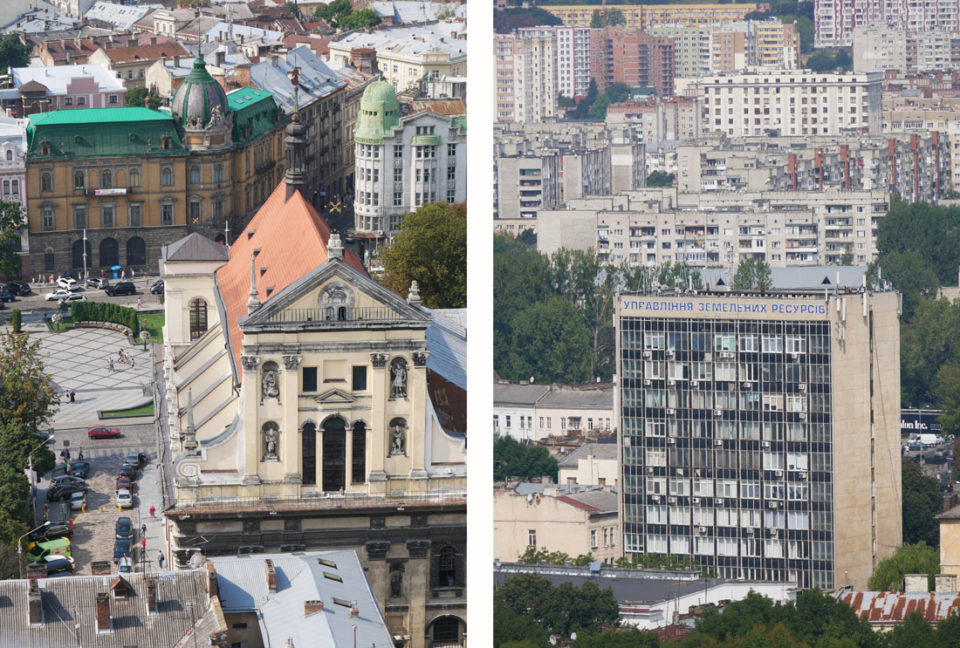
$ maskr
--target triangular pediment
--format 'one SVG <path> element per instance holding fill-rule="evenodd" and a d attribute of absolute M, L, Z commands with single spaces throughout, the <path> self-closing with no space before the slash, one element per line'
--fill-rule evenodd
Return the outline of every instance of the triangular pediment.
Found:
<path fill-rule="evenodd" d="M 338 259 L 331 259 L 269 298 L 254 313 L 238 319 L 241 329 L 246 332 L 261 330 L 281 330 L 291 327 L 339 327 L 348 328 L 384 326 L 407 328 L 426 328 L 430 322 L 429 315 L 362 273 Z"/>
<path fill-rule="evenodd" d="M 337 388 L 333 388 L 319 395 L 314 400 L 319 403 L 323 403 L 342 404 L 351 403 L 355 400 L 353 396 Z"/>

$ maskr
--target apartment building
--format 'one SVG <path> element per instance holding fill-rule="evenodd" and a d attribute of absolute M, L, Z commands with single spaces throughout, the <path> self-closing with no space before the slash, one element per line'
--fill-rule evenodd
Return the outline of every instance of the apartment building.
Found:
<path fill-rule="evenodd" d="M 656 5 L 605 5 L 602 9 L 609 11 L 619 11 L 624 17 L 626 26 L 646 30 L 651 28 L 675 25 L 687 25 L 716 24 L 743 19 L 746 14 L 757 10 L 757 5 L 750 3 L 738 4 L 678 4 Z M 598 5 L 570 5 L 568 6 L 543 6 L 544 9 L 562 20 L 565 26 L 589 27 L 594 13 L 598 9 Z"/>
<path fill-rule="evenodd" d="M 732 136 L 788 135 L 793 136 L 822 135 L 837 135 L 841 133 L 878 134 L 881 130 L 881 74 L 835 74 L 796 70 L 763 71 L 707 77 L 698 82 L 698 91 L 704 106 L 705 130 L 719 132 Z"/>
<path fill-rule="evenodd" d="M 649 28 L 648 33 L 653 36 L 674 38 L 674 45 L 675 61 L 674 65 L 676 77 L 697 78 L 711 73 L 711 48 L 713 29 L 712 25 L 667 25 Z"/>
<path fill-rule="evenodd" d="M 711 41 L 711 69 L 713 73 L 727 73 L 758 67 L 785 70 L 799 69 L 800 39 L 795 25 L 776 22 L 738 21 L 719 26 L 714 28 Z"/>
<path fill-rule="evenodd" d="M 897 293 L 797 291 L 740 294 L 706 293 L 690 296 L 625 295 L 618 298 L 616 315 L 622 468 L 620 508 L 626 554 L 658 554 L 687 557 L 729 579 L 795 582 L 798 587 L 830 590 L 847 583 L 862 589 L 879 561 L 891 555 L 901 538 L 899 439 L 899 302 Z"/>
<path fill-rule="evenodd" d="M 889 70 L 896 70 L 908 74 L 914 74 L 935 71 L 952 71 L 960 66 L 960 33 L 942 31 L 920 32 L 905 32 L 897 28 L 885 27 L 866 27 L 855 30 L 853 38 L 854 72 L 885 72 Z"/>
<path fill-rule="evenodd" d="M 636 28 L 622 27 L 609 27 L 600 29 L 591 29 L 589 33 L 590 77 L 596 81 L 598 91 L 602 92 L 609 84 L 621 82 L 630 87 L 651 87 L 661 96 L 671 96 L 673 92 L 673 81 L 675 74 L 674 39 L 669 37 L 654 37 Z"/>
<path fill-rule="evenodd" d="M 888 27 L 903 33 L 929 33 L 933 32 L 956 33 L 960 27 L 960 11 L 953 0 L 928 0 L 924 2 L 901 2 L 897 0 L 814 0 L 814 19 L 815 43 L 816 47 L 851 46 L 857 27 L 878 28 Z"/>
<path fill-rule="evenodd" d="M 498 34 L 493 37 L 496 63 L 496 79 L 495 114 L 498 122 L 511 122 L 541 121 L 557 115 L 558 82 L 557 75 L 557 35 L 535 31 L 512 34 Z"/>
<path fill-rule="evenodd" d="M 701 137 L 702 118 L 699 100 L 695 97 L 671 97 L 667 98 L 653 97 L 645 101 L 625 102 L 608 106 L 606 124 L 610 127 L 621 127 L 628 124 L 633 130 L 634 136 L 645 144 L 648 149 L 655 149 L 665 142 L 693 139 Z"/>
<path fill-rule="evenodd" d="M 578 100 L 586 96 L 589 88 L 590 78 L 590 29 L 585 27 L 547 26 L 520 28 L 517 32 L 524 36 L 536 38 L 545 37 L 553 37 L 556 41 L 556 79 L 557 89 L 560 95 Z"/>
<path fill-rule="evenodd" d="M 568 203 L 564 209 L 546 209 L 539 211 L 536 223 L 538 252 L 549 254 L 561 248 L 595 250 L 601 259 L 616 264 L 657 266 L 668 262 L 700 267 L 722 265 L 735 268 L 742 260 L 760 259 L 775 267 L 839 264 L 843 261 L 864 265 L 875 259 L 878 225 L 890 206 L 886 190 L 856 191 L 829 189 L 822 191 L 779 191 L 748 193 L 723 193 L 682 196 L 680 206 L 673 205 L 672 190 L 647 189 L 607 198 L 592 198 Z"/>

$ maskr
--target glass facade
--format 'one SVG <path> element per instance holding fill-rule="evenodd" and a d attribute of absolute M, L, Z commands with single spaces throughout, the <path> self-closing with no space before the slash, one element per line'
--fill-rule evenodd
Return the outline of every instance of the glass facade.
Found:
<path fill-rule="evenodd" d="M 829 321 L 723 320 L 620 316 L 618 329 L 623 487 L 622 508 L 625 549 L 628 553 L 666 554 L 688 558 L 726 578 L 769 581 L 795 580 L 801 588 L 833 588 L 833 442 L 831 412 L 831 346 Z"/>

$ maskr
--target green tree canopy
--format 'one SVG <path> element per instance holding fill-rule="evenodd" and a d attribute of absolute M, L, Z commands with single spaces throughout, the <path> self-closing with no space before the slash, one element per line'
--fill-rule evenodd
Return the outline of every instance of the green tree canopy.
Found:
<path fill-rule="evenodd" d="M 760 259 L 749 258 L 740 261 L 736 272 L 733 279 L 733 288 L 736 290 L 757 290 L 766 289 L 768 290 L 773 288 L 772 275 L 770 267 L 766 262 Z"/>
<path fill-rule="evenodd" d="M 933 548 L 939 546 L 939 525 L 934 516 L 942 511 L 943 501 L 939 489 L 939 483 L 937 479 L 925 476 L 918 465 L 910 459 L 902 459 L 902 497 L 903 543 L 911 543 L 924 542 Z"/>
<path fill-rule="evenodd" d="M 125 93 L 125 105 L 129 107 L 145 107 L 148 97 L 152 106 L 156 107 L 161 104 L 161 100 L 151 89 L 144 87 L 128 88 Z"/>
<path fill-rule="evenodd" d="M 672 187 L 675 180 L 675 174 L 659 171 L 655 171 L 647 176 L 646 182 L 648 187 Z"/>
<path fill-rule="evenodd" d="M 415 213 L 404 216 L 400 230 L 384 255 L 385 285 L 399 295 L 406 296 L 413 280 L 417 280 L 423 305 L 429 308 L 466 308 L 466 205 L 449 205 L 445 203 L 431 203 L 421 206 Z"/>
<path fill-rule="evenodd" d="M 0 420 L 9 425 L 19 426 L 34 432 L 44 427 L 59 407 L 59 394 L 50 376 L 45 373 L 40 351 L 39 341 L 31 341 L 28 334 L 17 335 L 6 333 L 0 333 L 0 367 L 4 368 L 0 374 Z"/>
<path fill-rule="evenodd" d="M 595 583 L 589 582 L 578 588 L 567 582 L 554 587 L 545 577 L 533 574 L 518 574 L 496 588 L 494 595 L 495 616 L 498 608 L 507 608 L 519 616 L 528 618 L 549 633 L 568 637 L 573 633 L 600 633 L 604 627 L 616 627 L 619 621 L 619 606 L 610 589 L 600 589 Z"/>
<path fill-rule="evenodd" d="M 661 644 L 658 634 L 651 632 L 643 632 L 634 628 L 624 629 L 606 630 L 599 634 L 585 634 L 580 636 L 572 643 L 571 648 L 659 648 Z"/>
<path fill-rule="evenodd" d="M 321 4 L 314 10 L 314 16 L 319 18 L 334 26 L 338 26 L 341 19 L 352 11 L 352 5 L 350 0 L 333 0 L 326 5 Z"/>
<path fill-rule="evenodd" d="M 35 432 L 23 425 L 0 424 L 0 455 L 6 463 L 21 471 L 29 466 L 29 458 L 32 452 L 33 468 L 40 477 L 51 471 L 56 466 L 56 457 L 54 453 L 47 445 L 42 443 Z"/>
<path fill-rule="evenodd" d="M 24 220 L 21 203 L 9 201 L 0 201 L 0 275 L 8 279 L 19 278 L 21 274 L 21 265 L 22 261 L 19 252 L 21 244 L 21 230 L 29 228 L 28 224 Z"/>
<path fill-rule="evenodd" d="M 546 302 L 534 303 L 512 317 L 512 331 L 510 373 L 520 379 L 531 376 L 539 382 L 579 383 L 589 380 L 591 357 L 590 349 L 591 331 L 578 314 L 576 308 L 570 301 L 554 296 L 548 298 Z"/>
<path fill-rule="evenodd" d="M 511 33 L 516 30 L 523 27 L 563 25 L 562 20 L 540 7 L 521 8 L 517 7 L 494 11 L 494 32 L 500 34 Z"/>
<path fill-rule="evenodd" d="M 5 69 L 12 67 L 27 67 L 30 63 L 30 58 L 32 51 L 32 46 L 23 42 L 18 32 L 10 32 L 0 37 L 0 68 Z"/>
<path fill-rule="evenodd" d="M 372 8 L 366 8 L 355 10 L 341 18 L 339 23 L 339 27 L 345 30 L 363 29 L 376 26 L 381 23 L 381 19 Z"/>
<path fill-rule="evenodd" d="M 528 480 L 545 476 L 549 476 L 556 482 L 558 470 L 557 462 L 544 447 L 526 445 L 504 434 L 494 444 L 494 481 L 504 481 L 509 478 L 518 478 L 522 480 Z"/>
<path fill-rule="evenodd" d="M 868 581 L 867 588 L 873 591 L 902 591 L 904 586 L 904 575 L 909 574 L 928 574 L 931 580 L 939 571 L 940 564 L 939 551 L 923 542 L 919 542 L 912 544 L 904 544 L 897 548 L 892 556 L 880 561 Z"/>

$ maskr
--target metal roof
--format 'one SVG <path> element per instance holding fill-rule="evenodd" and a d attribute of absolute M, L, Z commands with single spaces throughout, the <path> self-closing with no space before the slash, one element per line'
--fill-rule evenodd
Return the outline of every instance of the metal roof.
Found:
<path fill-rule="evenodd" d="M 581 458 L 585 458 L 590 455 L 597 459 L 606 460 L 618 458 L 618 451 L 616 443 L 585 443 L 567 455 L 563 460 L 559 462 L 559 466 L 576 466 Z"/>
<path fill-rule="evenodd" d="M 462 389 L 467 390 L 466 363 L 466 309 L 440 309 L 430 310 L 426 309 L 432 317 L 431 324 L 426 331 L 427 347 L 429 352 L 427 368 L 439 374 Z"/>
<path fill-rule="evenodd" d="M 861 619 L 866 619 L 872 624 L 889 624 L 900 623 L 911 613 L 918 612 L 929 622 L 939 622 L 949 617 L 960 604 L 960 594 L 953 592 L 878 592 L 865 591 L 861 592 L 844 592 L 839 599 L 851 606 Z"/>
<path fill-rule="evenodd" d="M 280 646 L 290 638 L 295 646 L 375 645 L 386 646 L 393 644 L 381 610 L 366 579 L 362 565 L 352 549 L 284 554 L 262 554 L 234 557 L 214 557 L 210 559 L 216 569 L 222 609 L 225 614 L 257 611 L 265 645 Z M 268 585 L 266 560 L 271 560 L 276 574 L 276 591 L 271 592 Z M 323 601 L 323 610 L 309 614 L 305 614 L 304 601 Z M 351 606 L 359 612 L 356 616 L 351 616 Z"/>
<path fill-rule="evenodd" d="M 541 396 L 548 391 L 548 386 L 544 385 L 530 384 L 525 385 L 513 384 L 494 384 L 494 402 L 495 406 L 513 405 L 522 405 L 533 407 Z"/>
<path fill-rule="evenodd" d="M 187 236 L 176 241 L 164 247 L 164 261 L 229 261 L 229 253 L 227 247 L 211 240 L 198 233 L 192 233 Z"/>
<path fill-rule="evenodd" d="M 112 72 L 103 65 L 92 64 L 72 65 L 37 67 L 28 67 L 12 68 L 12 80 L 15 87 L 19 88 L 28 83 L 33 82 L 42 84 L 51 93 L 55 95 L 67 95 L 67 86 L 74 80 L 81 77 L 92 77 L 98 86 L 101 92 L 107 91 L 124 92 L 123 82 Z"/>
<path fill-rule="evenodd" d="M 170 113 L 139 107 L 116 107 L 112 108 L 96 108 L 61 110 L 31 115 L 30 120 L 32 126 L 81 125 L 112 123 L 173 122 L 173 118 Z"/>
<path fill-rule="evenodd" d="M 581 389 L 561 387 L 552 388 L 539 399 L 537 407 L 561 409 L 592 409 L 613 410 L 613 390 L 612 385 L 602 389 L 586 388 Z"/>
<path fill-rule="evenodd" d="M 768 288 L 779 290 L 816 290 L 840 288 L 859 288 L 867 271 L 867 266 L 792 266 L 783 268 L 777 267 L 771 268 L 773 286 Z M 717 287 L 718 281 L 722 278 L 725 285 L 732 288 L 735 270 L 720 268 L 707 268 L 699 270 L 705 285 L 709 285 L 713 288 Z"/>

